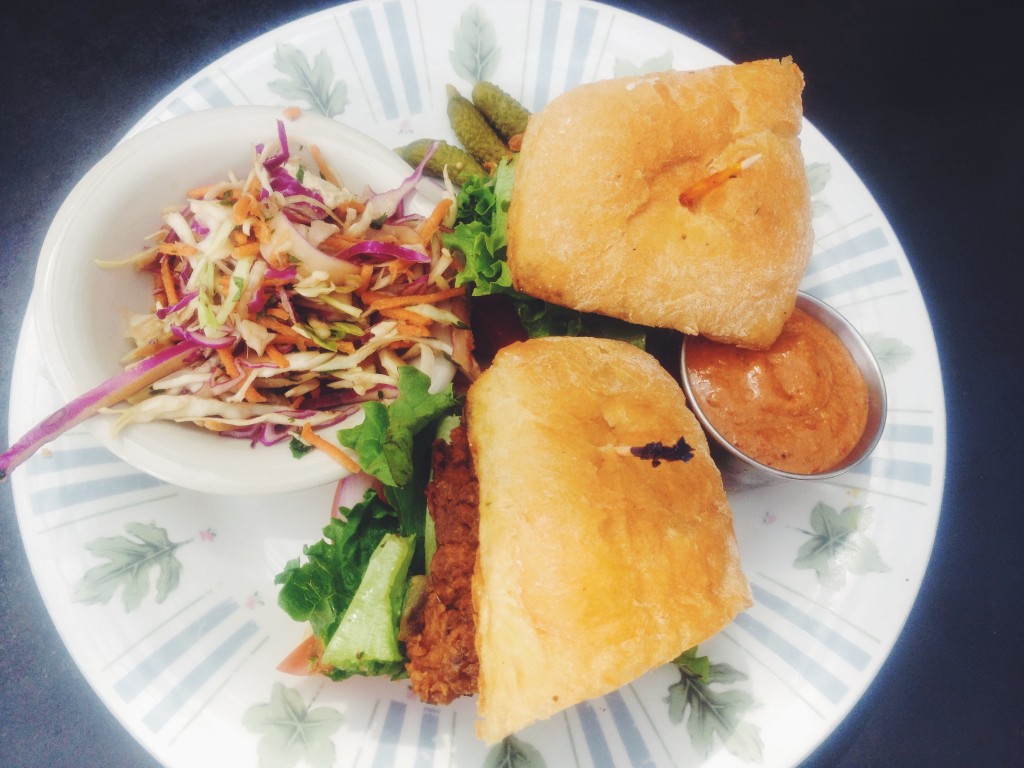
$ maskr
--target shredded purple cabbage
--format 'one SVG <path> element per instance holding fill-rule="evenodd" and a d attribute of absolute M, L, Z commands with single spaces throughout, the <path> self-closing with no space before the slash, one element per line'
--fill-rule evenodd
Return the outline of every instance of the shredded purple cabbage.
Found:
<path fill-rule="evenodd" d="M 415 187 L 422 177 L 425 166 L 436 150 L 439 142 L 434 142 L 425 154 L 423 159 L 410 175 L 397 187 L 389 191 L 372 195 L 366 202 L 366 210 L 364 215 L 369 215 L 372 220 L 384 219 L 389 221 L 396 217 L 400 218 L 404 215 L 403 200 Z"/>
<path fill-rule="evenodd" d="M 235 390 L 244 379 L 246 375 L 241 373 L 236 376 L 228 378 L 220 382 L 215 381 L 217 377 L 215 371 L 211 371 L 208 381 L 200 391 L 195 393 L 198 397 L 207 397 L 205 396 L 219 397 L 224 394 Z"/>
<path fill-rule="evenodd" d="M 192 216 L 190 223 L 190 228 L 195 235 L 200 239 L 205 237 L 210 233 L 210 229 Z"/>
<path fill-rule="evenodd" d="M 294 426 L 268 423 L 259 423 L 217 432 L 219 436 L 237 439 L 249 440 L 251 448 L 259 445 L 271 446 L 290 438 L 296 430 Z"/>
<path fill-rule="evenodd" d="M 396 244 L 373 240 L 367 240 L 355 244 L 338 254 L 336 258 L 358 264 L 379 263 L 393 258 L 408 262 L 429 263 L 430 255 Z"/>
<path fill-rule="evenodd" d="M 421 276 L 410 282 L 400 291 L 400 295 L 410 295 L 422 293 L 428 284 L 428 275 L 421 275 Z"/>
<path fill-rule="evenodd" d="M 217 432 L 217 436 L 236 439 L 249 440 L 251 448 L 258 445 L 269 446 L 274 445 L 299 433 L 300 427 L 293 424 L 284 425 L 267 422 L 260 422 Z M 351 407 L 337 413 L 317 426 L 322 428 L 335 426 L 353 414 L 357 408 Z M 282 412 L 289 417 L 299 423 L 322 413 L 315 410 L 304 409 Z"/>
<path fill-rule="evenodd" d="M 334 410 L 346 406 L 355 405 L 359 403 L 397 397 L 397 387 L 393 385 L 386 385 L 382 384 L 369 388 L 362 396 L 353 390 L 338 390 L 328 389 L 326 393 L 311 396 L 305 400 L 304 404 L 315 411 Z"/>
<path fill-rule="evenodd" d="M 237 366 L 241 369 L 250 370 L 274 368 L 278 368 L 277 364 L 268 360 L 262 361 L 254 361 L 240 357 L 237 361 Z"/>
<path fill-rule="evenodd" d="M 234 336 L 228 336 L 216 338 L 207 335 L 197 331 L 193 331 L 178 325 L 172 325 L 171 330 L 172 334 L 183 341 L 189 342 L 198 346 L 214 349 L 221 349 L 233 347 L 237 340 Z"/>
<path fill-rule="evenodd" d="M 187 306 L 189 302 L 198 295 L 198 291 L 191 291 L 182 296 L 178 302 L 171 306 L 157 309 L 155 313 L 156 317 L 161 320 L 165 319 L 168 315 L 180 310 Z"/>
<path fill-rule="evenodd" d="M 247 307 L 250 313 L 254 315 L 262 311 L 268 299 L 266 292 L 261 290 L 256 290 L 247 303 Z"/>
<path fill-rule="evenodd" d="M 270 170 L 278 167 L 288 160 L 290 156 L 288 141 L 283 120 L 278 120 L 277 125 L 279 141 L 281 148 L 279 152 L 264 162 L 264 167 Z M 259 151 L 263 151 L 261 146 Z"/>
<path fill-rule="evenodd" d="M 298 322 L 298 319 L 284 285 L 278 285 L 276 289 L 276 293 L 281 307 L 285 309 L 292 323 Z"/>
<path fill-rule="evenodd" d="M 283 269 L 268 267 L 265 273 L 266 278 L 276 280 L 282 279 L 287 280 L 295 278 L 298 273 L 296 267 L 290 267 Z"/>
<path fill-rule="evenodd" d="M 113 406 L 169 374 L 191 364 L 196 356 L 202 354 L 194 343 L 185 341 L 157 353 L 111 378 L 76 398 L 44 419 L 8 448 L 0 457 L 0 480 L 6 479 L 14 469 L 25 461 L 44 445 L 105 408 Z"/>

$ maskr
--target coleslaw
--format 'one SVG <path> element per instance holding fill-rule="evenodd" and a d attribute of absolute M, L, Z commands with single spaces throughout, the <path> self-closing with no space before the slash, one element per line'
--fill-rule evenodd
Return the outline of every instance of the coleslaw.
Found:
<path fill-rule="evenodd" d="M 350 472 L 359 472 L 358 462 L 333 442 L 321 438 L 313 431 L 359 419 L 362 402 L 391 403 L 398 393 L 399 370 L 410 365 L 428 376 L 431 393 L 449 386 L 459 369 L 475 373 L 464 287 L 454 284 L 459 265 L 441 239 L 455 219 L 455 191 L 446 177 L 436 207 L 426 215 L 406 211 L 406 201 L 421 178 L 430 154 L 395 189 L 350 191 L 315 146 L 289 140 L 284 121 L 278 119 L 276 140 L 252 146 L 249 170 L 183 193 L 183 201 L 162 212 L 162 223 L 140 251 L 124 259 L 98 262 L 104 268 L 134 267 L 152 281 L 153 304 L 144 311 L 129 313 L 126 331 L 133 348 L 122 360 L 125 371 L 74 400 L 31 430 L 0 456 L 1 479 L 47 442 L 97 412 L 115 413 L 114 432 L 134 423 L 164 420 L 186 423 L 258 446 L 292 440 L 293 454 L 322 447 Z"/>
<path fill-rule="evenodd" d="M 303 426 L 324 427 L 339 423 L 367 400 L 389 401 L 395 395 L 399 367 L 412 364 L 430 377 L 433 391 L 451 382 L 455 372 L 454 337 L 466 330 L 451 252 L 441 245 L 440 232 L 455 198 L 449 184 L 431 216 L 405 213 L 403 201 L 421 177 L 421 165 L 396 189 L 359 196 L 347 189 L 314 147 L 292 147 L 282 120 L 278 122 L 278 142 L 254 146 L 248 176 L 228 178 L 188 192 L 184 204 L 163 213 L 163 225 L 151 238 L 148 247 L 124 261 L 102 263 L 109 268 L 131 263 L 153 280 L 154 305 L 147 312 L 131 315 L 127 332 L 135 346 L 123 361 L 128 365 L 179 343 L 194 344 L 198 358 L 112 410 L 118 414 L 115 430 L 131 423 L 163 419 L 192 423 L 227 436 L 267 445 L 298 434 Z"/>

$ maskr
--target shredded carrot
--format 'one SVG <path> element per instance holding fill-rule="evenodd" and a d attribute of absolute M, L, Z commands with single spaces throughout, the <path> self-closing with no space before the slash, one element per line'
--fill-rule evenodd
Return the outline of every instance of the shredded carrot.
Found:
<path fill-rule="evenodd" d="M 405 296 L 397 296 L 379 299 L 370 303 L 370 311 L 420 304 L 436 303 L 451 298 L 465 294 L 465 288 L 461 286 L 426 294 L 413 294 Z"/>
<path fill-rule="evenodd" d="M 253 403 L 261 403 L 266 402 L 266 398 L 261 394 L 257 388 L 250 383 L 246 388 L 242 397 L 247 401 Z"/>
<path fill-rule="evenodd" d="M 266 314 L 276 318 L 280 320 L 291 320 L 290 316 L 286 310 L 280 307 L 273 307 L 267 310 L 266 309 Z"/>
<path fill-rule="evenodd" d="M 253 215 L 254 209 L 259 207 L 254 205 L 254 198 L 247 193 L 240 196 L 233 206 L 232 211 L 233 220 L 236 224 L 240 224 Z"/>
<path fill-rule="evenodd" d="M 432 212 L 421 224 L 418 230 L 418 233 L 424 245 L 428 245 L 443 221 L 452 203 L 452 199 L 448 197 L 444 197 L 437 205 Z"/>
<path fill-rule="evenodd" d="M 249 242 L 243 245 L 239 245 L 232 249 L 232 256 L 236 259 L 252 258 L 259 254 L 260 244 L 257 242 Z"/>
<path fill-rule="evenodd" d="M 213 185 L 209 184 L 204 186 L 195 187 L 187 191 L 186 196 L 189 199 L 203 199 Z"/>
<path fill-rule="evenodd" d="M 431 335 L 429 327 L 418 324 L 399 321 L 397 328 L 398 332 L 404 336 L 427 337 Z"/>
<path fill-rule="evenodd" d="M 315 433 L 310 425 L 307 421 L 303 426 L 300 435 L 302 440 L 316 448 L 325 452 L 341 465 L 353 473 L 357 473 L 361 471 L 359 465 L 337 446 L 330 443 Z"/>
<path fill-rule="evenodd" d="M 141 359 L 152 355 L 172 345 L 172 339 L 165 337 L 164 338 L 152 339 L 140 346 L 136 348 L 130 353 L 130 357 L 134 359 Z"/>
<path fill-rule="evenodd" d="M 163 288 L 162 276 L 159 271 L 152 273 L 153 284 L 152 289 L 152 294 L 155 307 L 169 306 L 166 293 Z"/>
<path fill-rule="evenodd" d="M 268 242 L 270 238 L 270 226 L 262 219 L 256 219 L 252 224 L 252 231 L 258 242 L 263 243 Z"/>
<path fill-rule="evenodd" d="M 157 253 L 185 257 L 190 257 L 196 254 L 196 248 L 185 243 L 179 242 L 167 243 L 169 242 L 161 242 L 157 247 Z"/>
<path fill-rule="evenodd" d="M 345 202 L 338 206 L 337 212 L 338 212 L 341 218 L 344 218 L 344 210 L 350 208 L 354 210 L 357 214 L 362 213 L 365 209 L 365 204 L 357 200 L 353 199 Z"/>
<path fill-rule="evenodd" d="M 422 245 L 422 239 L 417 230 L 409 226 L 394 226 L 386 225 L 387 229 L 387 234 L 381 234 L 377 239 L 388 242 L 393 242 L 404 245 Z"/>
<path fill-rule="evenodd" d="M 203 427 L 211 431 L 219 432 L 228 431 L 235 428 L 234 426 L 214 419 L 204 419 L 202 422 Z"/>
<path fill-rule="evenodd" d="M 274 287 L 287 284 L 295 278 L 288 277 L 270 278 L 264 277 L 261 283 L 261 287 Z"/>
<path fill-rule="evenodd" d="M 317 145 L 310 145 L 309 148 L 310 153 L 317 165 L 321 175 L 325 180 L 334 185 L 339 187 L 343 186 L 330 168 Z"/>
<path fill-rule="evenodd" d="M 361 266 L 360 275 L 360 281 L 359 286 L 355 289 L 355 293 L 360 297 L 364 297 L 368 290 L 370 282 L 372 278 L 373 270 L 373 266 L 369 264 L 365 264 Z"/>
<path fill-rule="evenodd" d="M 395 298 L 395 294 L 383 291 L 375 291 L 367 290 L 362 293 L 360 297 L 364 304 L 368 306 L 383 300 Z"/>
<path fill-rule="evenodd" d="M 222 365 L 229 377 L 234 378 L 240 375 L 234 357 L 231 352 L 231 351 L 225 348 L 220 348 L 216 350 Z"/>
<path fill-rule="evenodd" d="M 171 270 L 170 259 L 163 259 L 161 262 L 161 278 L 162 286 L 168 302 L 168 306 L 172 306 L 178 303 L 179 299 Z"/>
<path fill-rule="evenodd" d="M 269 345 L 266 350 L 267 356 L 278 368 L 284 369 L 289 367 L 289 362 L 281 352 L 277 348 L 272 345 Z"/>
<path fill-rule="evenodd" d="M 297 120 L 301 116 L 302 112 L 301 108 L 294 106 L 285 108 L 282 112 L 282 115 L 289 120 Z"/>
<path fill-rule="evenodd" d="M 327 250 L 334 250 L 332 249 L 344 250 L 360 241 L 347 235 L 342 232 L 336 232 L 326 237 L 320 244 L 321 248 Z"/>
<path fill-rule="evenodd" d="M 688 189 L 680 194 L 679 201 L 685 207 L 692 208 L 699 200 L 710 192 L 726 183 L 726 182 L 739 176 L 744 169 L 751 160 L 756 160 L 759 156 L 738 162 L 699 180 Z"/>
<path fill-rule="evenodd" d="M 293 328 L 271 317 L 262 316 L 257 318 L 257 322 L 277 334 L 279 339 L 304 349 L 313 346 L 313 342 L 300 334 L 296 333 Z"/>
<path fill-rule="evenodd" d="M 389 308 L 380 310 L 380 314 L 385 317 L 402 321 L 406 323 L 425 326 L 429 326 L 432 320 L 424 315 L 410 310 L 399 308 Z"/>
<path fill-rule="evenodd" d="M 258 318 L 258 322 L 267 328 L 286 336 L 298 335 L 292 327 L 286 325 L 276 318 L 269 316 L 269 313 Z"/>
<path fill-rule="evenodd" d="M 412 263 L 410 262 L 399 260 L 395 260 L 388 263 L 386 266 L 391 276 L 391 282 L 392 284 L 396 283 L 401 275 L 409 271 L 412 267 Z"/>
<path fill-rule="evenodd" d="M 307 392 L 295 396 L 290 402 L 290 407 L 294 410 L 300 410 L 301 405 L 305 402 L 310 395 L 319 391 L 321 387 L 320 382 L 316 380 L 312 389 Z"/>

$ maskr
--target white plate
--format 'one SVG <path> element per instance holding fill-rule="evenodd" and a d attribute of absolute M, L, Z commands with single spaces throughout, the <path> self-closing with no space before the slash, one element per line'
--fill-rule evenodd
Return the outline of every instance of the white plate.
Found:
<path fill-rule="evenodd" d="M 329 489 L 251 499 L 202 495 L 140 475 L 101 448 L 84 429 L 66 435 L 14 474 L 13 491 L 28 554 L 50 612 L 77 663 L 108 706 L 138 740 L 169 767 L 326 765 L 442 766 L 520 765 L 795 766 L 817 746 L 856 703 L 890 652 L 917 595 L 935 536 L 944 478 L 946 429 L 940 370 L 930 322 L 908 261 L 882 212 L 847 163 L 811 125 L 802 133 L 815 204 L 816 251 L 802 288 L 842 310 L 869 340 L 884 367 L 890 407 L 887 429 L 872 459 L 840 480 L 732 495 L 737 535 L 757 603 L 700 650 L 713 662 L 717 680 L 689 700 L 721 703 L 718 721 L 671 708 L 687 694 L 675 667 L 660 668 L 615 693 L 532 726 L 491 752 L 473 738 L 474 702 L 442 708 L 422 705 L 401 681 L 294 679 L 273 668 L 298 640 L 302 630 L 276 607 L 272 576 L 318 534 L 331 502 Z M 723 58 L 673 31 L 618 10 L 575 0 L 534 0 L 527 5 L 489 0 L 365 0 L 306 17 L 241 46 L 180 86 L 148 114 L 136 130 L 185 112 L 229 104 L 297 105 L 322 111 L 393 146 L 418 137 L 452 138 L 444 112 L 445 82 L 467 91 L 474 76 L 493 80 L 534 109 L 577 82 L 669 66 L 681 69 L 721 63 Z M 10 410 L 12 432 L 19 434 L 58 403 L 54 390 L 44 385 L 28 322 L 18 348 Z"/>

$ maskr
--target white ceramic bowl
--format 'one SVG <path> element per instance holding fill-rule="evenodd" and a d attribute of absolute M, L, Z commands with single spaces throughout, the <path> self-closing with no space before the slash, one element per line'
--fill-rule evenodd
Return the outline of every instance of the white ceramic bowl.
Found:
<path fill-rule="evenodd" d="M 62 204 L 44 240 L 35 280 L 32 311 L 46 365 L 60 396 L 69 401 L 121 371 L 119 360 L 132 346 L 124 336 L 125 311 L 148 311 L 151 300 L 151 281 L 131 268 L 100 268 L 96 261 L 125 258 L 145 247 L 144 238 L 160 227 L 163 208 L 183 200 L 187 189 L 224 178 L 229 170 L 244 178 L 249 168 L 252 145 L 276 140 L 281 109 L 254 106 L 225 108 L 192 113 L 155 126 L 124 140 L 85 175 Z M 241 495 L 287 492 L 329 483 L 344 475 L 343 468 L 316 450 L 296 461 L 286 445 L 250 447 L 248 441 L 220 437 L 190 425 L 162 422 L 130 425 L 115 436 L 110 433 L 111 416 L 97 416 L 85 423 L 95 437 L 122 460 L 169 483 L 205 492 Z M 315 143 L 348 187 L 359 194 L 367 186 L 378 192 L 397 187 L 412 171 L 391 149 L 364 134 L 329 118 L 306 114 L 285 124 L 290 143 Z M 425 180 L 407 200 L 407 210 L 427 213 L 438 199 L 438 186 Z"/>

